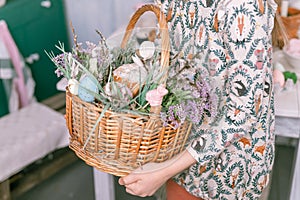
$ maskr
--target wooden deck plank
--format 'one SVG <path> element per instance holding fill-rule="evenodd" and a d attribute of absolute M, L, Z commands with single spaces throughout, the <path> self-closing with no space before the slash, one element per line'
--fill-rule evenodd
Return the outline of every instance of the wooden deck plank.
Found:
<path fill-rule="evenodd" d="M 74 153 L 73 151 L 69 150 L 64 153 L 57 158 L 56 158 L 49 162 L 50 161 L 41 164 L 37 169 L 33 170 L 29 173 L 15 181 L 14 183 L 14 187 L 11 188 L 11 195 L 13 199 L 36 186 L 45 180 L 69 165 L 78 160 L 78 158 Z"/>
<path fill-rule="evenodd" d="M 0 200 L 11 200 L 10 187 L 10 181 L 8 180 L 6 180 L 0 183 Z"/>

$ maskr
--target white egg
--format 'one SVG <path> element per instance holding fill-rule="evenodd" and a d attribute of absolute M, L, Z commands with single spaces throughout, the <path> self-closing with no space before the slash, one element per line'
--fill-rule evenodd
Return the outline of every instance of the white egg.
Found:
<path fill-rule="evenodd" d="M 148 41 L 144 41 L 140 46 L 139 51 L 140 56 L 145 60 L 149 59 L 154 55 L 155 49 L 155 44 L 152 42 Z"/>

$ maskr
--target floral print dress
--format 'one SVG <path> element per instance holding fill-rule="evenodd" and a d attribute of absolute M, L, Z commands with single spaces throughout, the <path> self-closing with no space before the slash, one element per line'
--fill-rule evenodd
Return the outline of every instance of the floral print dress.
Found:
<path fill-rule="evenodd" d="M 269 182 L 269 176 L 274 160 L 274 106 L 272 75 L 272 54 L 271 33 L 274 23 L 274 17 L 277 4 L 272 0 L 164 0 L 157 2 L 166 15 L 169 22 L 169 29 L 172 45 L 172 51 L 185 58 L 193 57 L 197 51 L 203 58 L 201 64 L 196 65 L 208 74 L 212 88 L 211 92 L 217 96 L 218 106 L 216 117 L 206 120 L 194 126 L 187 149 L 198 162 L 183 172 L 174 177 L 174 180 L 192 194 L 205 199 L 258 199 L 262 192 Z"/>

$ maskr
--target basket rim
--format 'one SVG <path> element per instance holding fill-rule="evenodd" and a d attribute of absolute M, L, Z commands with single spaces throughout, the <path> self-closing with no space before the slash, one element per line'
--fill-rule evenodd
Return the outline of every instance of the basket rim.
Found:
<path fill-rule="evenodd" d="M 68 86 L 66 89 L 66 95 L 71 98 L 77 102 L 79 102 L 87 107 L 90 107 L 90 109 L 101 113 L 104 107 L 102 103 L 101 102 L 97 103 L 92 103 L 81 100 L 79 96 L 75 95 L 70 92 Z M 121 114 L 125 116 L 132 117 L 148 118 L 152 115 L 158 115 L 154 113 L 148 113 L 134 114 L 123 112 L 119 112 L 115 111 L 110 108 L 108 108 L 105 113 L 112 115 L 116 115 L 116 114 L 120 115 Z"/>

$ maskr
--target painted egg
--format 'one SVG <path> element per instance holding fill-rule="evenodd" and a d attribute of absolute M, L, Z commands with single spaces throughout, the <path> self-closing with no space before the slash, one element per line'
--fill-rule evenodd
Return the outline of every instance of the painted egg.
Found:
<path fill-rule="evenodd" d="M 91 78 L 92 77 L 86 76 L 84 76 L 80 81 L 78 91 L 78 95 L 80 99 L 86 102 L 93 102 L 95 99 L 94 95 L 90 92 L 98 93 L 99 91 L 97 86 Z"/>
<path fill-rule="evenodd" d="M 74 95 L 78 95 L 79 82 L 75 79 L 70 79 L 68 82 L 68 86 L 70 93 Z"/>

